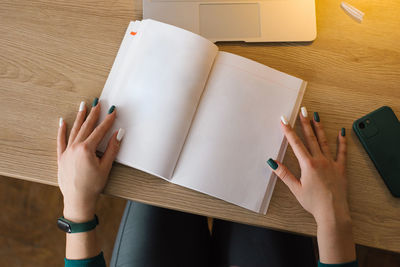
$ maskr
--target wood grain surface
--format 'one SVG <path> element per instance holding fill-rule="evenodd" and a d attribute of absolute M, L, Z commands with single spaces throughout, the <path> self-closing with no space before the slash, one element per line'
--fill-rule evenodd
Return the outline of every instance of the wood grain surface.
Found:
<path fill-rule="evenodd" d="M 140 0 L 119 0 L 115 1 L 93 0 L 51 1 L 3 0 L 0 4 L 0 175 L 53 185 L 57 186 L 56 137 L 59 116 L 63 117 L 68 125 L 72 125 L 80 100 L 90 103 L 95 96 L 99 96 L 112 65 L 129 20 L 141 19 L 142 9 Z M 219 45 L 220 49 L 246 57 L 301 78 L 309 82 L 303 102 L 310 112 L 318 111 L 326 129 L 332 150 L 335 151 L 336 136 L 341 126 L 348 129 L 348 160 L 349 198 L 353 220 L 355 239 L 359 244 L 400 252 L 400 200 L 392 197 L 351 129 L 352 122 L 361 116 L 383 105 L 390 105 L 400 118 L 400 3 L 396 0 L 353 0 L 352 4 L 366 13 L 364 20 L 360 25 L 348 17 L 339 7 L 340 1 L 317 1 L 318 38 L 312 43 L 286 43 L 264 44 L 226 43 Z M 311 235 L 316 235 L 316 226 L 312 217 L 302 209 L 286 187 L 278 180 L 267 215 L 260 215 L 197 192 L 174 185 L 137 170 L 116 164 L 112 171 L 105 193 L 160 206 L 239 222 Z M 284 162 L 298 175 L 300 169 L 290 148 Z M 300 135 L 299 124 L 296 129 Z"/>

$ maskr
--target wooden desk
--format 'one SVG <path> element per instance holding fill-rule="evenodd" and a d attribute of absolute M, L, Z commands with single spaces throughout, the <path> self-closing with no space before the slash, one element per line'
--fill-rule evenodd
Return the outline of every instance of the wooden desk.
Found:
<path fill-rule="evenodd" d="M 53 185 L 57 186 L 56 169 L 56 136 L 59 115 L 63 117 L 71 127 L 81 99 L 90 103 L 95 96 L 99 96 L 109 72 L 129 20 L 141 19 L 141 0 L 97 1 L 49 1 L 7 0 L 0 3 L 0 175 Z M 360 244 L 400 252 L 400 200 L 391 196 L 351 129 L 352 122 L 357 118 L 382 105 L 390 105 L 400 117 L 400 2 L 396 0 L 356 0 L 351 2 L 366 13 L 364 22 L 359 24 L 347 17 L 339 6 L 339 1 L 317 1 L 318 37 L 315 42 L 303 44 L 248 44 L 235 43 L 220 45 L 221 50 L 233 52 L 309 81 L 303 103 L 311 112 L 319 111 L 333 149 L 337 132 L 344 125 L 348 130 L 349 155 L 348 159 L 349 197 L 354 225 L 355 241 Z M 316 225 L 311 216 L 304 211 L 284 185 L 278 180 L 268 214 L 263 216 L 196 192 L 169 183 L 136 170 L 117 164 L 112 170 L 111 179 L 104 193 L 160 206 L 239 222 L 312 235 L 316 234 Z M 295 173 L 299 173 L 296 160 L 290 148 L 284 161 Z"/>

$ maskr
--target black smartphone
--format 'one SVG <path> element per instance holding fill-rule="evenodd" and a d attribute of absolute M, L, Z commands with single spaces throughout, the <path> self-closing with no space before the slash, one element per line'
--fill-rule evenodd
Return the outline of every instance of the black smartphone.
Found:
<path fill-rule="evenodd" d="M 368 154 L 392 195 L 396 197 L 400 197 L 400 123 L 392 109 L 388 106 L 384 106 L 364 116 L 353 123 L 353 129 L 357 135 L 361 143 Z"/>

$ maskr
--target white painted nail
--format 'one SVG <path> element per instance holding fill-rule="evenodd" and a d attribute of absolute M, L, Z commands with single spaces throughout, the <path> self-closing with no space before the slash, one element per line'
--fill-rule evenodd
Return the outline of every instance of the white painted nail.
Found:
<path fill-rule="evenodd" d="M 59 119 L 59 126 L 60 128 L 63 124 L 63 119 L 61 116 Z"/>
<path fill-rule="evenodd" d="M 304 118 L 307 118 L 308 117 L 308 113 L 306 107 L 301 107 L 301 113 Z"/>
<path fill-rule="evenodd" d="M 285 116 L 282 115 L 281 118 L 281 120 L 284 125 L 288 125 L 288 122 Z"/>
<path fill-rule="evenodd" d="M 118 131 L 118 133 L 116 137 L 117 141 L 120 142 L 124 136 L 125 134 L 125 130 L 122 128 L 121 127 Z"/>
<path fill-rule="evenodd" d="M 84 110 L 85 106 L 85 101 L 81 101 L 79 108 L 79 112 Z"/>

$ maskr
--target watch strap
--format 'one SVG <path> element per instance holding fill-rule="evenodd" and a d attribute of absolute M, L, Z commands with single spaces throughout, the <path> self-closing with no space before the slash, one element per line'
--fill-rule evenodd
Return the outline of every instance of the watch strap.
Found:
<path fill-rule="evenodd" d="M 90 221 L 82 223 L 76 223 L 66 219 L 63 216 L 58 219 L 57 224 L 60 229 L 68 233 L 74 233 L 87 232 L 94 229 L 98 224 L 99 223 L 97 215 L 93 216 L 95 218 Z"/>

